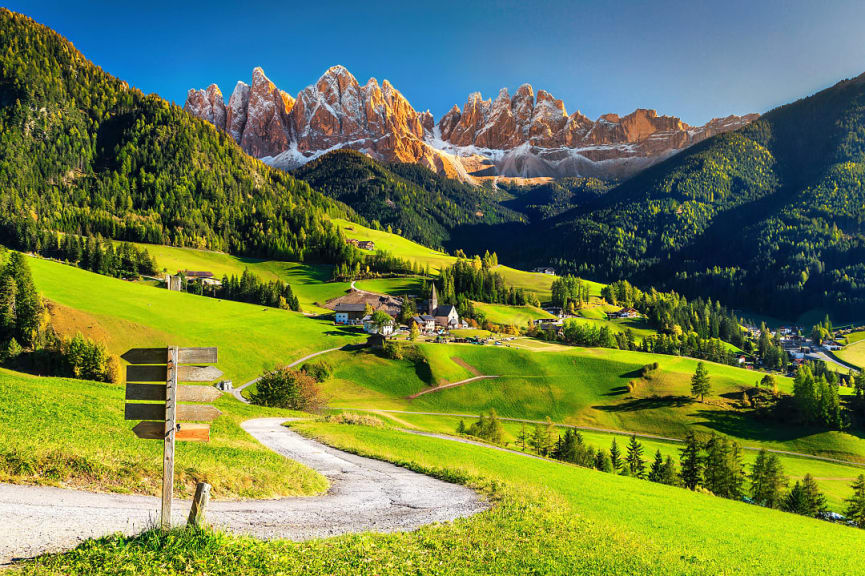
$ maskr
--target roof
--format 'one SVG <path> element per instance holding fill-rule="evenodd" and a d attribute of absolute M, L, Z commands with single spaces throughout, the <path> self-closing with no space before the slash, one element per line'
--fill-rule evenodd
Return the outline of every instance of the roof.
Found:
<path fill-rule="evenodd" d="M 435 312 L 437 316 L 448 316 L 451 312 L 456 310 L 455 305 L 450 304 L 439 305 Z"/>
<path fill-rule="evenodd" d="M 213 273 L 209 271 L 196 271 L 184 270 L 178 272 L 181 273 L 185 276 L 189 278 L 209 278 L 213 276 Z"/>
<path fill-rule="evenodd" d="M 435 320 L 436 319 L 432 316 L 428 315 L 419 315 L 414 317 L 411 319 L 417 323 L 431 322 Z"/>
<path fill-rule="evenodd" d="M 361 312 L 365 311 L 366 307 L 366 303 L 351 303 L 339 302 L 332 307 L 335 312 Z"/>

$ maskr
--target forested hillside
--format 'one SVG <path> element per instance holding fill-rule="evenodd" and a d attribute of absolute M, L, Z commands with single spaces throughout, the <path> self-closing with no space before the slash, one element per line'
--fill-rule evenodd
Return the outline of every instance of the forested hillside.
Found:
<path fill-rule="evenodd" d="M 350 209 L 326 198 L 284 172 L 276 171 L 245 155 L 233 141 L 207 123 L 153 95 L 145 95 L 94 66 L 60 35 L 24 16 L 1 9 L 0 18 L 0 242 L 26 250 L 37 249 L 46 230 L 145 242 L 181 245 L 298 260 L 341 260 L 347 248 L 333 225 L 323 217 L 328 213 L 345 216 L 353 214 Z"/>
<path fill-rule="evenodd" d="M 727 303 L 790 318 L 808 309 L 821 307 L 846 318 L 865 315 L 865 75 L 770 112 L 742 130 L 714 137 L 637 176 L 593 201 L 569 210 L 527 236 L 531 240 L 498 253 L 518 257 L 525 263 L 544 261 L 593 278 L 609 280 L 621 278 L 719 299 Z"/>
<path fill-rule="evenodd" d="M 346 149 L 331 152 L 301 167 L 293 174 L 319 191 L 350 206 L 370 222 L 376 222 L 410 239 L 430 246 L 439 247 L 447 244 L 453 230 L 462 226 L 500 223 L 519 220 L 522 216 L 496 203 L 496 193 L 488 189 L 478 188 L 439 175 L 419 165 L 404 163 L 382 164 L 358 152 Z"/>

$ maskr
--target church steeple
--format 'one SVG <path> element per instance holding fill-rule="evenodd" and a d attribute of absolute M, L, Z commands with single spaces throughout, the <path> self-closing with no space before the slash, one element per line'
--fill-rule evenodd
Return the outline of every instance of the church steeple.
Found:
<path fill-rule="evenodd" d="M 438 307 L 438 297 L 436 288 L 435 283 L 432 283 L 431 293 L 430 297 L 429 302 L 428 314 L 434 316 L 436 311 Z"/>

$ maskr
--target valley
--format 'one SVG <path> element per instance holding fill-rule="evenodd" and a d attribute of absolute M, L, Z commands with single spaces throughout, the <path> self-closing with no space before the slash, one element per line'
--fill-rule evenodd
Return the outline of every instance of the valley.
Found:
<path fill-rule="evenodd" d="M 865 161 L 865 74 L 761 114 L 733 115 L 695 125 L 646 109 L 591 118 L 527 83 L 486 100 L 478 91 L 440 117 L 417 110 L 388 80 L 360 84 L 345 66 L 332 66 L 314 84 L 289 94 L 256 68 L 225 97 L 217 85 L 189 91 L 183 108 L 107 72 L 57 32 L 25 16 L 0 7 L 0 296 L 0 514 L 11 521 L 0 539 L 0 573 L 15 575 L 224 574 L 858 574 L 865 533 Z M 159 495 L 178 499 L 173 514 L 157 512 Z M 133 419 L 150 422 L 149 432 L 133 431 Z"/>

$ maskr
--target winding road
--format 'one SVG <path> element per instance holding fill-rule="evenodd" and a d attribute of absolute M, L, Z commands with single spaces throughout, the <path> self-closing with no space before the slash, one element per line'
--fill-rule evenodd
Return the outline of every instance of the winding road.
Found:
<path fill-rule="evenodd" d="M 366 531 L 388 532 L 413 530 L 430 523 L 451 521 L 489 509 L 489 503 L 468 487 L 444 482 L 388 463 L 343 452 L 302 436 L 284 427 L 285 418 L 263 418 L 246 421 L 242 425 L 247 432 L 270 449 L 320 472 L 330 481 L 330 488 L 325 495 L 264 500 L 210 502 L 207 513 L 208 521 L 217 528 L 266 539 L 281 538 L 300 540 Z M 118 532 L 131 535 L 156 525 L 157 497 L 95 493 L 48 487 L 0 484 L 0 516 L 3 528 L 0 532 L 0 565 L 18 559 L 71 548 L 84 540 Z M 185 523 L 190 501 L 176 501 L 173 521 L 177 526 Z"/>

